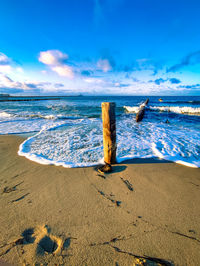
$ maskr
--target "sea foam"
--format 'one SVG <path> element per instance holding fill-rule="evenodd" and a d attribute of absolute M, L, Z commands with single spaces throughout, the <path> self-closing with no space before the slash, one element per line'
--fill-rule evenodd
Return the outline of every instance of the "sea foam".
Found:
<path fill-rule="evenodd" d="M 147 109 L 149 109 L 153 111 L 167 112 L 171 112 L 179 114 L 187 114 L 196 115 L 200 115 L 200 108 L 196 107 L 197 108 L 193 107 L 183 106 L 184 107 L 174 106 L 147 106 Z M 124 106 L 125 110 L 128 112 L 132 113 L 136 113 L 138 112 L 140 107 L 134 106 Z"/>
<path fill-rule="evenodd" d="M 96 165 L 103 161 L 103 148 L 102 127 L 100 119 L 85 119 L 76 121 L 76 125 L 63 123 L 59 125 L 47 128 L 45 127 L 38 133 L 27 140 L 21 145 L 18 154 L 24 156 L 29 159 L 44 164 L 48 164 L 61 165 L 65 167 L 79 167 Z M 138 125 L 130 116 L 129 118 L 117 121 L 117 158 L 118 162 L 134 158 L 144 158 L 157 157 L 193 167 L 200 167 L 200 164 L 198 159 L 200 147 L 200 140 L 198 140 L 198 133 L 192 130 L 179 129 L 165 123 L 157 124 L 149 122 Z"/>
<path fill-rule="evenodd" d="M 177 106 L 149 106 L 150 110 L 162 111 L 167 112 L 173 112 L 179 114 L 185 114 L 200 115 L 200 108 L 191 107 L 185 106 L 181 107 Z"/>
<path fill-rule="evenodd" d="M 21 144 L 19 149 L 18 154 L 27 158 L 33 161 L 43 164 L 53 164 L 57 166 L 70 167 L 76 167 L 91 166 L 96 165 L 102 162 L 102 157 L 99 157 L 99 154 L 102 154 L 102 143 L 101 141 L 102 133 L 99 132 L 98 120 L 93 119 L 91 122 L 91 118 L 89 121 L 81 120 L 71 123 L 64 123 L 58 124 L 48 128 L 44 126 L 41 131 L 36 134 L 36 135 L 29 138 Z"/>
<path fill-rule="evenodd" d="M 10 114 L 6 112 L 0 112 L 0 117 L 11 117 L 11 114 Z"/>

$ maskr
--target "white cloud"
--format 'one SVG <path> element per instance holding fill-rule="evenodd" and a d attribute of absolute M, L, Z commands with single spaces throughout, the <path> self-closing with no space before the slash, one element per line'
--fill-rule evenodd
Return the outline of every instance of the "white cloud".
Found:
<path fill-rule="evenodd" d="M 18 67 L 17 66 L 16 71 L 20 73 L 24 73 L 24 71 L 22 67 Z"/>
<path fill-rule="evenodd" d="M 97 63 L 97 67 L 101 70 L 106 73 L 107 72 L 113 69 L 112 68 L 112 67 L 108 59 L 100 59 Z"/>
<path fill-rule="evenodd" d="M 11 59 L 9 58 L 4 54 L 0 52 L 0 72 L 2 73 L 6 73 L 4 74 L 9 73 L 12 71 L 12 68 L 10 64 L 11 64 Z"/>
<path fill-rule="evenodd" d="M 50 50 L 46 51 L 40 52 L 39 61 L 47 65 L 57 65 L 62 64 L 68 59 L 68 55 L 61 52 L 62 51 L 56 50 Z"/>
<path fill-rule="evenodd" d="M 60 83 L 42 82 L 35 81 L 23 82 L 15 81 L 6 75 L 0 74 L 0 90 L 1 92 L 10 93 L 32 93 L 37 93 L 52 92 L 65 90 L 64 84 Z"/>
<path fill-rule="evenodd" d="M 3 86 L 7 87 L 8 85 L 8 87 L 12 86 L 13 81 L 7 76 L 2 74 L 0 74 L 0 85 Z"/>
<path fill-rule="evenodd" d="M 6 55 L 0 52 L 0 73 L 5 74 L 15 74 L 16 72 L 20 73 L 24 73 L 23 69 L 21 69 L 23 68 L 15 65 L 17 64 L 13 62 L 13 60 Z"/>
<path fill-rule="evenodd" d="M 4 88 L 2 87 L 9 88 L 14 88 L 26 90 L 26 89 L 30 89 L 28 85 L 26 83 L 22 82 L 13 81 L 11 78 L 6 75 L 1 74 L 0 77 L 0 88 Z"/>
<path fill-rule="evenodd" d="M 55 72 L 60 76 L 68 77 L 68 78 L 72 79 L 74 76 L 73 69 L 65 63 L 68 58 L 68 55 L 61 52 L 62 51 L 56 50 L 46 50 L 48 51 L 44 51 L 40 52 L 40 54 L 38 60 L 44 64 L 49 66 L 51 70 Z"/>
<path fill-rule="evenodd" d="M 91 83 L 100 84 L 105 82 L 101 79 L 97 78 L 85 78 L 87 79 L 82 79 L 87 83 Z"/>
<path fill-rule="evenodd" d="M 1 53 L 0 54 L 0 65 L 9 65 L 11 61 L 5 54 Z"/>
<path fill-rule="evenodd" d="M 0 65 L 0 72 L 6 74 L 10 73 L 12 71 L 12 67 L 9 65 Z"/>
<path fill-rule="evenodd" d="M 42 70 L 41 73 L 45 75 L 47 74 L 47 71 L 46 70 Z"/>
<path fill-rule="evenodd" d="M 66 65 L 57 65 L 59 66 L 54 66 L 50 68 L 58 74 L 58 75 L 70 78 L 71 80 L 74 76 L 74 72 L 73 74 L 72 68 Z"/>

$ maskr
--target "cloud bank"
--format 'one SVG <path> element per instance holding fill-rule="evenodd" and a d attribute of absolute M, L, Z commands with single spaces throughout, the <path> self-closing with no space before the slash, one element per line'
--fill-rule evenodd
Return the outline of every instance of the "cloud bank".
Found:
<path fill-rule="evenodd" d="M 27 70 L 14 66 L 13 60 L 9 58 L 4 54 L 0 52 L 0 71 L 1 67 L 5 70 L 0 72 L 0 93 L 19 93 L 28 95 L 43 94 L 50 94 L 54 95 L 67 93 L 72 95 L 76 94 L 93 95 L 146 95 L 144 94 L 153 95 L 166 95 L 183 93 L 200 92 L 200 88 L 198 78 L 195 82 L 198 84 L 191 85 L 182 83 L 182 77 L 180 74 L 181 80 L 177 78 L 174 73 L 173 77 L 169 77 L 164 70 L 156 74 L 152 81 L 152 71 L 155 72 L 155 62 L 146 58 L 136 60 L 136 65 L 132 64 L 132 69 L 128 69 L 128 74 L 123 68 L 119 69 L 114 59 L 109 52 L 104 51 L 101 55 L 99 60 L 96 59 L 88 61 L 73 61 L 69 63 L 68 55 L 58 50 L 41 51 L 37 60 L 47 66 L 46 70 L 40 70 L 33 73 L 31 79 Z M 192 64 L 198 62 L 197 53 L 189 56 L 186 61 Z M 69 79 L 65 79 L 57 77 L 48 71 L 48 68 L 59 76 L 62 77 L 66 77 Z M 5 69 L 11 67 L 12 69 L 11 73 L 7 73 Z M 185 83 L 187 79 L 183 79 Z M 75 79 L 72 78 L 76 75 Z"/>
<path fill-rule="evenodd" d="M 3 93 L 13 93 L 11 94 L 19 93 L 34 94 L 38 93 L 38 94 L 42 93 L 51 92 L 58 92 L 61 90 L 65 90 L 64 88 L 64 84 L 60 83 L 44 82 L 38 82 L 34 81 L 30 82 L 23 82 L 15 81 L 6 75 L 4 74 L 0 74 L 0 92 Z"/>
<path fill-rule="evenodd" d="M 73 68 L 66 64 L 67 58 L 68 60 L 68 55 L 61 52 L 62 51 L 56 50 L 46 50 L 48 51 L 44 51 L 40 52 L 40 54 L 38 60 L 44 64 L 49 66 L 51 70 L 55 72 L 60 76 L 66 77 L 70 79 L 72 79 L 74 76 Z"/>
<path fill-rule="evenodd" d="M 9 58 L 4 54 L 0 52 L 0 72 L 3 73 L 10 73 L 12 69 L 11 65 L 12 61 L 10 58 Z"/>
<path fill-rule="evenodd" d="M 5 54 L 1 53 L 0 54 L 0 65 L 9 65 L 11 61 Z"/>

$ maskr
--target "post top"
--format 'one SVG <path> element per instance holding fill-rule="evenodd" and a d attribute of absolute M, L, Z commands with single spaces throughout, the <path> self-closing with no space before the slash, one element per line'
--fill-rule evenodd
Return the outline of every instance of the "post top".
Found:
<path fill-rule="evenodd" d="M 101 103 L 103 107 L 103 105 L 110 105 L 115 106 L 116 105 L 115 102 L 103 102 Z"/>

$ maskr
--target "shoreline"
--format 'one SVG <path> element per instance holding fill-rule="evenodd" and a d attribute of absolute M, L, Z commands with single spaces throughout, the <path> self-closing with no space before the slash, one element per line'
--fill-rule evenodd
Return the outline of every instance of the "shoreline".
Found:
<path fill-rule="evenodd" d="M 184 265 L 198 265 L 200 258 L 199 250 L 200 238 L 200 231 L 199 227 L 200 221 L 200 169 L 186 167 L 172 162 L 162 161 L 157 162 L 151 159 L 133 159 L 113 166 L 113 173 L 105 175 L 99 174 L 94 167 L 76 168 L 64 168 L 59 166 L 39 164 L 17 155 L 19 146 L 25 138 L 14 135 L 0 136 L 0 189 L 1 193 L 0 202 L 1 213 L 0 222 L 0 259 L 16 265 L 42 263 L 76 265 L 132 265 L 136 263 L 141 264 L 145 261 L 155 263 L 155 258 L 160 259 L 164 263 Z"/>
<path fill-rule="evenodd" d="M 20 145 L 18 151 L 18 156 L 22 156 L 31 161 L 38 163 L 42 165 L 48 165 L 61 166 L 65 168 L 69 168 L 90 167 L 94 167 L 99 165 L 100 164 L 104 164 L 104 160 L 103 158 L 97 162 L 89 163 L 89 162 L 84 165 L 84 163 L 80 163 L 80 165 L 75 165 L 71 162 L 66 163 L 66 162 L 55 161 L 48 159 L 42 157 L 37 155 L 28 153 L 24 151 L 23 146 L 24 144 L 39 134 L 42 131 L 38 131 L 40 132 L 26 134 L 22 133 L 21 135 L 19 134 L 14 135 L 20 137 L 24 140 L 23 141 Z M 119 157 L 116 158 L 117 164 L 123 164 L 128 162 L 129 161 L 139 160 L 146 161 L 150 160 L 151 162 L 155 161 L 156 162 L 163 161 L 163 162 L 167 161 L 167 162 L 179 164 L 187 167 L 194 168 L 199 168 L 200 170 L 200 166 L 189 162 L 183 161 L 179 158 L 176 157 L 176 161 L 174 158 L 174 160 L 169 156 L 166 158 L 160 153 L 157 151 L 154 153 L 158 155 L 157 156 L 151 157 L 150 156 L 146 157 L 142 157 L 126 156 L 121 158 Z M 10 135 L 6 135 L 4 136 L 8 136 Z M 12 135 L 14 134 L 9 134 Z"/>

